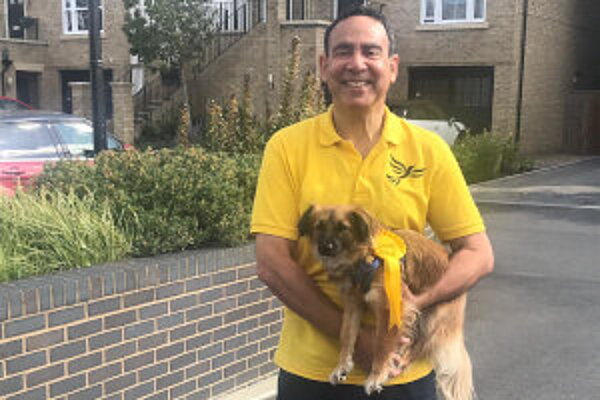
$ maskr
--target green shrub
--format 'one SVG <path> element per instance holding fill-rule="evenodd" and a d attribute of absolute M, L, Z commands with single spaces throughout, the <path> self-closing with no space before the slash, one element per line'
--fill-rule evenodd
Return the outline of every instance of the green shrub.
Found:
<path fill-rule="evenodd" d="M 453 151 L 466 179 L 469 184 L 497 178 L 501 176 L 522 172 L 532 168 L 532 163 L 519 153 L 518 147 L 513 141 L 511 136 L 485 132 L 481 134 L 469 134 L 459 139 L 453 146 Z"/>
<path fill-rule="evenodd" d="M 90 196 L 77 197 L 72 191 L 66 194 L 42 191 L 38 194 L 27 194 L 19 191 L 14 197 L 0 196 L 0 281 L 4 281 L 53 272 L 78 267 L 84 267 L 120 259 L 130 252 L 131 244 L 123 233 L 116 228 L 111 212 L 106 202 L 98 202 Z"/>
<path fill-rule="evenodd" d="M 247 153 L 261 153 L 268 138 L 278 130 L 325 111 L 325 100 L 317 78 L 312 70 L 306 71 L 302 79 L 301 86 L 297 88 L 300 75 L 300 41 L 299 37 L 292 38 L 288 62 L 282 79 L 280 103 L 277 111 L 273 116 L 268 109 L 263 119 L 255 115 L 252 108 L 252 97 L 250 89 L 250 74 L 245 74 L 243 84 L 243 90 L 240 103 L 235 95 L 231 96 L 228 103 L 224 106 L 213 100 L 209 102 L 206 121 L 198 142 L 201 146 L 211 151 L 217 151 Z"/>
<path fill-rule="evenodd" d="M 103 152 L 93 165 L 69 162 L 61 162 L 47 168 L 37 181 L 37 187 L 50 187 L 63 192 L 73 190 L 78 194 L 92 193 L 98 202 L 107 202 L 121 229 L 132 237 L 133 255 L 150 255 L 206 245 L 232 245 L 241 243 L 248 239 L 249 220 L 260 160 L 258 155 L 211 153 L 197 147 L 185 148 L 180 147 L 173 149 L 117 152 Z"/>
<path fill-rule="evenodd" d="M 180 128 L 182 124 L 181 117 L 182 104 L 178 103 L 173 105 L 169 110 L 162 113 L 161 118 L 155 121 L 150 120 L 145 123 L 142 128 L 141 133 L 135 140 L 135 147 L 139 149 L 145 149 L 149 147 L 156 148 L 169 147 L 173 147 L 177 144 L 178 134 Z"/>
<path fill-rule="evenodd" d="M 204 148 L 213 152 L 244 153 L 260 153 L 265 143 L 265 136 L 255 117 L 251 114 L 251 110 L 248 106 L 248 100 L 245 94 L 243 104 L 239 104 L 236 96 L 231 96 L 229 102 L 224 109 L 216 101 L 211 101 L 208 108 L 208 114 L 207 123 L 203 133 L 199 140 L 199 144 Z"/>

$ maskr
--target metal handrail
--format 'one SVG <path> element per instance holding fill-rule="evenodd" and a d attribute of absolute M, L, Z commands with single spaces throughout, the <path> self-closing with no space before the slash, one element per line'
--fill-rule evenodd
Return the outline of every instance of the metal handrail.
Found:
<path fill-rule="evenodd" d="M 203 56 L 199 61 L 197 68 L 198 73 L 202 71 L 229 48 L 238 41 L 257 25 L 266 20 L 263 4 L 266 0 L 249 0 L 237 7 L 238 1 L 234 0 L 229 1 L 222 1 L 214 4 L 218 5 L 216 17 L 218 17 L 218 23 L 215 27 L 213 35 L 207 41 L 207 45 Z"/>

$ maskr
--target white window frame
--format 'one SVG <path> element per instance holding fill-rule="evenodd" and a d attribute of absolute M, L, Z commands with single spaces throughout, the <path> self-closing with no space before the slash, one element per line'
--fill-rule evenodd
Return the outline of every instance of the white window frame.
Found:
<path fill-rule="evenodd" d="M 434 0 L 434 17 L 426 17 L 426 10 L 427 0 L 421 0 L 421 24 L 441 24 L 485 22 L 486 18 L 487 4 L 487 0 L 483 0 L 483 5 L 482 16 L 479 18 L 475 18 L 475 0 L 466 0 L 466 17 L 463 19 L 456 19 L 450 20 L 442 18 L 443 0 Z"/>
<path fill-rule="evenodd" d="M 78 23 L 77 12 L 81 11 L 88 10 L 87 3 L 85 8 L 76 6 L 76 0 L 62 0 L 63 29 L 63 33 L 67 35 L 80 35 L 88 33 L 88 29 L 79 29 Z M 102 27 L 101 32 L 103 32 L 104 22 L 104 0 L 99 0 L 99 7 L 101 11 L 101 25 Z M 69 32 L 69 21 L 73 29 Z M 71 7 L 66 6 L 68 1 Z"/>

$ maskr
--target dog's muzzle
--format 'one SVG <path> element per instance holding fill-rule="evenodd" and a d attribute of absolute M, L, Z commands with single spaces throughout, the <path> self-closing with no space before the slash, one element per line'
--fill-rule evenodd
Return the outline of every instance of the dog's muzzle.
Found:
<path fill-rule="evenodd" d="M 339 250 L 339 246 L 335 241 L 331 240 L 326 240 L 328 241 L 320 241 L 318 246 L 318 250 L 321 255 L 324 256 L 334 256 L 338 254 Z"/>

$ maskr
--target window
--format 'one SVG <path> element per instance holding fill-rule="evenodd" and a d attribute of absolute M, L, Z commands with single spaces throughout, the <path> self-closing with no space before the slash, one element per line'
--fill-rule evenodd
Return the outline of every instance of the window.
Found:
<path fill-rule="evenodd" d="M 426 24 L 437 23 L 475 22 L 481 22 L 485 20 L 485 0 L 422 0 L 421 17 L 421 21 Z"/>
<path fill-rule="evenodd" d="M 304 0 L 287 0 L 286 15 L 287 13 L 287 20 L 302 20 L 305 18 L 304 13 Z"/>
<path fill-rule="evenodd" d="M 89 24 L 88 19 L 88 0 L 63 0 L 63 19 L 64 33 L 69 34 L 87 34 Z M 100 30 L 103 30 L 103 0 L 98 0 L 100 11 Z"/>

